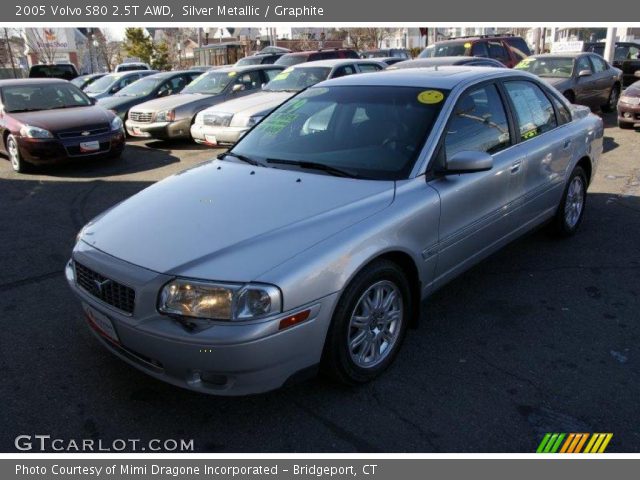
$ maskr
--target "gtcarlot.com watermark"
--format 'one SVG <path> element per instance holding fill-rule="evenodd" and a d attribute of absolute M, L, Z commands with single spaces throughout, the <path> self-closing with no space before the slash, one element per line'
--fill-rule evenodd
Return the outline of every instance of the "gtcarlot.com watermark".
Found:
<path fill-rule="evenodd" d="M 107 441 L 100 439 L 71 439 L 53 438 L 49 435 L 36 434 L 34 435 L 20 435 L 15 438 L 14 443 L 16 449 L 20 451 L 61 452 L 140 452 L 144 451 L 155 452 L 194 452 L 194 439 L 152 439 L 148 440 L 119 438 Z"/>

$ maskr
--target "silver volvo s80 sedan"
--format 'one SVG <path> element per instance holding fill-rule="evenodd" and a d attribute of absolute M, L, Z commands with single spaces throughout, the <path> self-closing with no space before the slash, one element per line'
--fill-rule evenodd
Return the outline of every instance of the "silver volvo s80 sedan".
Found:
<path fill-rule="evenodd" d="M 81 300 L 87 320 L 99 340 L 117 356 L 153 376 L 179 386 L 224 396 L 268 391 L 320 369 L 343 382 L 359 383 L 371 380 L 389 366 L 399 350 L 409 324 L 417 318 L 422 299 L 495 250 L 545 221 L 560 235 L 569 236 L 579 227 L 584 213 L 587 189 L 602 153 L 603 123 L 584 107 L 571 106 L 561 94 L 529 73 L 478 67 L 441 67 L 400 70 L 349 76 L 320 83 L 291 98 L 251 129 L 231 151 L 212 161 L 163 180 L 98 216 L 81 230 L 66 271 L 70 286 Z"/>

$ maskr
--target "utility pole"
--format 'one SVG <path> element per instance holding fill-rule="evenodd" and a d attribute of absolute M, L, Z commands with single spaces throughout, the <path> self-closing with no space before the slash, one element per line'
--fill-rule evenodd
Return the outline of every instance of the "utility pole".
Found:
<path fill-rule="evenodd" d="M 5 27 L 4 30 L 7 49 L 10 59 L 12 67 L 14 78 L 17 78 L 17 74 L 12 48 L 9 37 L 8 32 L 8 28 Z"/>
<path fill-rule="evenodd" d="M 603 57 L 609 62 L 612 63 L 614 59 L 615 46 L 616 38 L 616 33 L 617 29 L 615 27 L 607 28 L 607 32 Z"/>

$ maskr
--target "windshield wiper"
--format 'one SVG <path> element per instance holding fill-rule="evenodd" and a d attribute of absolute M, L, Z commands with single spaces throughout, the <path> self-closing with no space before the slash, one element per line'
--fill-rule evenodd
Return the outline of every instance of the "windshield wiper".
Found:
<path fill-rule="evenodd" d="M 265 160 L 267 163 L 289 165 L 293 165 L 305 169 L 322 171 L 334 176 L 353 178 L 358 178 L 358 175 L 353 172 L 328 165 L 320 163 L 308 161 L 299 161 L 269 158 Z"/>
<path fill-rule="evenodd" d="M 238 154 L 231 152 L 223 152 L 216 157 L 220 160 L 222 160 L 228 156 L 231 156 L 240 160 L 246 163 L 256 166 L 262 166 L 259 162 L 255 160 L 240 154 Z"/>

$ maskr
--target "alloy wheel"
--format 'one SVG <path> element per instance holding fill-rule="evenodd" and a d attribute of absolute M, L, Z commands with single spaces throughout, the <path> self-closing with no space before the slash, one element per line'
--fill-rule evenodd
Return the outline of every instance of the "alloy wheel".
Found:
<path fill-rule="evenodd" d="M 383 362 L 391 353 L 399 337 L 404 316 L 404 312 L 402 296 L 400 289 L 396 284 L 388 280 L 382 280 L 372 285 L 362 294 L 355 307 L 349 322 L 348 348 L 352 361 L 360 368 L 371 368 Z"/>
<path fill-rule="evenodd" d="M 565 202 L 565 220 L 568 227 L 572 229 L 577 225 L 584 207 L 584 184 L 583 179 L 579 176 L 575 176 L 572 180 L 569 186 Z"/>

